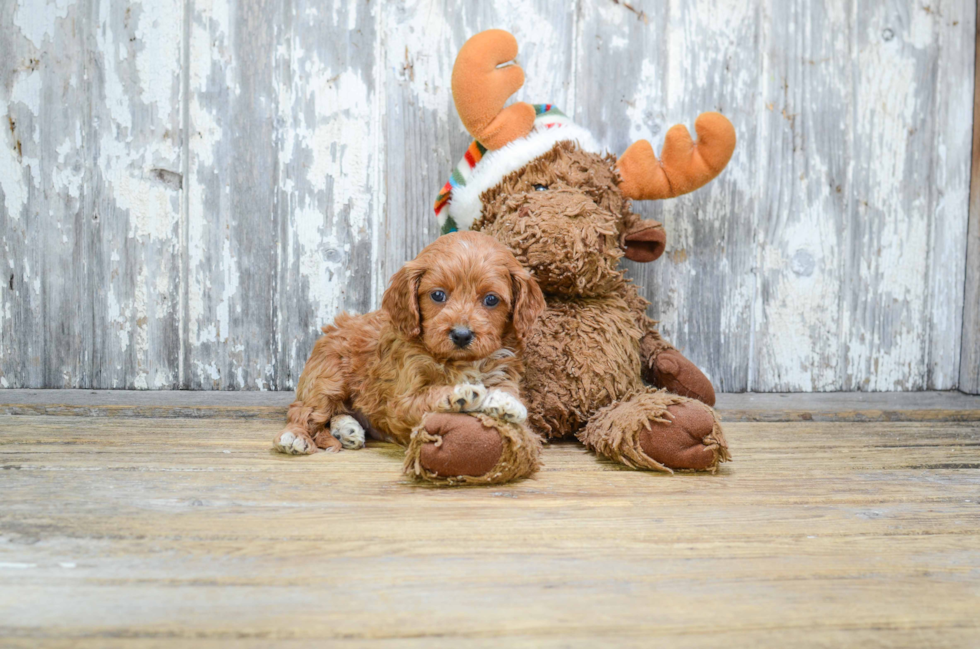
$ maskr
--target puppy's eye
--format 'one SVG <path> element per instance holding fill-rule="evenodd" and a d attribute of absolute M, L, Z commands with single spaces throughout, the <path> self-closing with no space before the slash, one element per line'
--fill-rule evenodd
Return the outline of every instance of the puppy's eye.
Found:
<path fill-rule="evenodd" d="M 550 188 L 546 185 L 540 184 L 534 184 L 532 188 L 536 191 L 546 191 Z"/>
<path fill-rule="evenodd" d="M 433 302 L 440 303 L 444 303 L 447 298 L 446 293 L 442 290 L 435 290 L 430 293 L 430 298 Z"/>
<path fill-rule="evenodd" d="M 487 294 L 483 299 L 483 304 L 487 307 L 491 308 L 499 304 L 500 298 L 493 294 Z"/>

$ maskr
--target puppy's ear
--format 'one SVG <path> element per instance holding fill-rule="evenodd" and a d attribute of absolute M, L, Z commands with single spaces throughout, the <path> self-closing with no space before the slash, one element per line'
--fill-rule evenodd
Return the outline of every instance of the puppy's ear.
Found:
<path fill-rule="evenodd" d="M 404 335 L 411 338 L 419 336 L 421 332 L 421 319 L 418 298 L 419 282 L 425 270 L 410 262 L 393 275 L 382 299 L 382 308 L 388 316 L 392 324 Z"/>
<path fill-rule="evenodd" d="M 542 314 L 546 307 L 544 296 L 538 284 L 525 268 L 515 263 L 511 270 L 513 298 L 512 324 L 519 341 L 523 342 L 529 333 L 537 318 Z"/>

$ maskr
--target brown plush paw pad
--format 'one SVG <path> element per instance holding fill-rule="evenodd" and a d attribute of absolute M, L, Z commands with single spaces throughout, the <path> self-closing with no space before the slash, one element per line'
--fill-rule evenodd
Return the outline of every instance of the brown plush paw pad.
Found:
<path fill-rule="evenodd" d="M 667 467 L 674 469 L 688 469 L 703 470 L 711 468 L 716 462 L 716 454 L 714 450 L 704 445 L 702 440 L 712 432 L 714 425 L 714 416 L 704 405 L 693 401 L 670 406 L 666 408 L 672 417 L 672 423 L 650 422 L 648 428 L 640 432 L 638 439 L 641 448 L 646 455 Z"/>
<path fill-rule="evenodd" d="M 431 414 L 425 421 L 425 429 L 429 434 L 441 436 L 441 444 L 427 443 L 421 447 L 419 459 L 424 468 L 441 477 L 472 476 L 482 476 L 495 467 L 500 459 L 503 451 L 503 444 L 499 433 L 494 429 L 485 427 L 478 419 L 468 415 L 452 413 Z"/>
<path fill-rule="evenodd" d="M 676 350 L 666 350 L 657 356 L 654 364 L 652 381 L 656 386 L 678 395 L 696 399 L 710 406 L 715 406 L 715 392 L 711 383 L 703 373 L 689 360 Z"/>

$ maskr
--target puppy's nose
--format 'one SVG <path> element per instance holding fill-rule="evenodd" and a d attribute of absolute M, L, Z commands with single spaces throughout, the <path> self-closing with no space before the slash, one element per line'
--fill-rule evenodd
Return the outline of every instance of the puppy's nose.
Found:
<path fill-rule="evenodd" d="M 449 335 L 450 338 L 455 345 L 460 348 L 465 348 L 472 342 L 474 335 L 472 331 L 467 327 L 463 326 L 456 326 L 451 331 Z"/>

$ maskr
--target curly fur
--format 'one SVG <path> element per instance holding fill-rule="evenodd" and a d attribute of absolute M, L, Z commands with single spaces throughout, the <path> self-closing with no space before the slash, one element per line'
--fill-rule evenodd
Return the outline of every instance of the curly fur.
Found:
<path fill-rule="evenodd" d="M 542 444 L 541 438 L 535 434 L 525 425 L 503 422 L 481 413 L 471 413 L 484 427 L 496 430 L 502 440 L 502 450 L 500 458 L 492 469 L 479 476 L 442 476 L 426 468 L 420 460 L 421 446 L 431 443 L 438 444 L 442 441 L 440 437 L 429 432 L 425 426 L 425 418 L 414 428 L 406 453 L 404 468 L 405 473 L 428 482 L 450 486 L 465 484 L 495 484 L 507 482 L 530 475 L 540 468 L 539 458 Z"/>
<path fill-rule="evenodd" d="M 691 402 L 691 399 L 648 387 L 597 410 L 585 428 L 577 434 L 578 439 L 601 455 L 631 467 L 674 473 L 672 469 L 646 454 L 641 447 L 639 437 L 649 426 L 651 422 L 668 424 L 672 422 L 668 407 Z M 714 424 L 710 433 L 699 441 L 714 456 L 709 468 L 714 473 L 719 462 L 731 459 L 717 414 L 712 410 L 711 414 Z"/>
<path fill-rule="evenodd" d="M 326 430 L 333 416 L 350 413 L 370 422 L 370 434 L 406 446 L 428 412 L 453 410 L 450 395 L 458 384 L 478 384 L 520 397 L 521 354 L 529 329 L 544 307 L 541 291 L 528 273 L 504 247 L 486 235 L 470 232 L 447 235 L 434 242 L 394 275 L 383 299 L 382 309 L 365 315 L 340 314 L 333 325 L 325 326 L 300 377 L 295 401 L 289 408 L 286 431 L 315 441 L 320 448 L 339 449 L 339 444 Z M 452 327 L 466 324 L 476 336 L 471 344 L 460 349 L 448 338 Z M 494 308 L 483 304 L 483 298 L 492 291 L 501 301 Z M 437 288 L 449 296 L 442 304 L 429 298 Z M 501 425 L 499 430 L 513 436 L 510 425 Z"/>
<path fill-rule="evenodd" d="M 627 249 L 636 243 L 630 236 L 638 230 L 657 232 L 660 224 L 642 221 L 632 212 L 630 200 L 621 193 L 615 156 L 591 153 L 566 140 L 503 179 L 482 195 L 484 209 L 474 228 L 500 240 L 534 274 L 546 296 L 548 307 L 526 344 L 524 390 L 528 401 L 529 423 L 544 436 L 553 438 L 578 434 L 580 440 L 596 452 L 633 467 L 658 470 L 687 467 L 667 467 L 645 453 L 636 439 L 642 431 L 663 422 L 667 406 L 675 405 L 687 413 L 679 419 L 705 425 L 704 412 L 709 412 L 716 425 L 704 438 L 689 437 L 681 423 L 668 430 L 684 440 L 713 457 L 709 469 L 730 458 L 718 420 L 710 407 L 694 400 L 645 387 L 643 379 L 655 376 L 656 358 L 669 350 L 703 378 L 657 331 L 656 323 L 645 314 L 649 303 L 641 297 L 618 264 Z"/>

